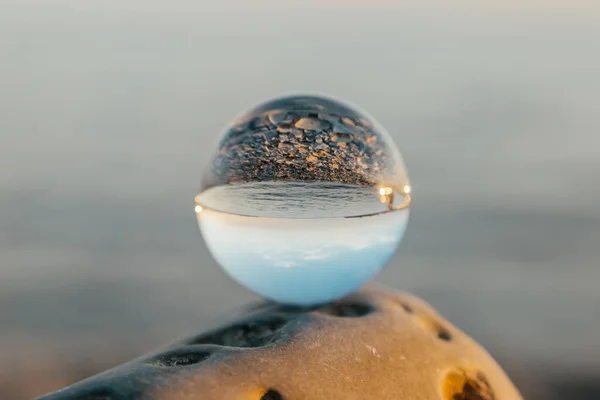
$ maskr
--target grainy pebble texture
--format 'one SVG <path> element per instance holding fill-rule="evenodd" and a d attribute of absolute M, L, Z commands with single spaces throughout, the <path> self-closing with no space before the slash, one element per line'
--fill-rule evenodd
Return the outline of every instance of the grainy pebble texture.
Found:
<path fill-rule="evenodd" d="M 261 304 L 243 309 L 224 323 L 202 333 L 177 342 L 156 353 L 139 359 L 46 396 L 43 400 L 122 400 L 126 399 L 181 400 L 301 400 L 320 399 L 337 400 L 393 399 L 404 400 L 518 400 L 522 397 L 501 368 L 482 347 L 439 315 L 427 304 L 414 296 L 378 286 L 368 287 L 337 302 L 319 307 L 307 309 L 285 307 L 273 304 Z"/>
<path fill-rule="evenodd" d="M 222 136 L 215 154 L 209 164 L 208 172 L 202 184 L 202 189 L 225 184 L 258 181 L 292 180 L 297 181 L 320 181 L 371 186 L 380 183 L 403 185 L 408 183 L 403 162 L 393 143 L 385 131 L 371 117 L 352 107 L 332 99 L 314 96 L 291 96 L 273 100 L 260 105 L 234 120 Z"/>

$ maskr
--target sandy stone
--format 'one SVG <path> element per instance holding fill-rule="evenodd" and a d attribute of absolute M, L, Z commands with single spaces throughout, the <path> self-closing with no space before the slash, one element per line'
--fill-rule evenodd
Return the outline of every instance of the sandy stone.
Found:
<path fill-rule="evenodd" d="M 295 123 L 295 127 L 302 129 L 309 130 L 322 130 L 327 129 L 331 126 L 327 121 L 314 118 L 301 118 Z"/>
<path fill-rule="evenodd" d="M 123 399 L 218 400 L 287 400 L 302 399 L 355 400 L 375 399 L 427 400 L 522 400 L 521 396 L 501 368 L 482 347 L 438 314 L 427 304 L 416 297 L 379 286 L 370 286 L 342 300 L 319 308 L 303 309 L 266 304 L 246 308 L 223 324 L 190 338 L 176 342 L 158 353 L 144 357 L 46 396 L 43 400 L 119 400 Z"/>

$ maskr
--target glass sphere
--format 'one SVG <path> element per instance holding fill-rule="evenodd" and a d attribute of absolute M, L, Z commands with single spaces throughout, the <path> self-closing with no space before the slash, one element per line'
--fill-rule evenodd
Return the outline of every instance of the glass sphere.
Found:
<path fill-rule="evenodd" d="M 256 107 L 235 119 L 222 135 L 202 178 L 201 188 L 195 199 L 195 209 L 202 235 L 213 257 L 233 279 L 263 297 L 286 304 L 307 305 L 323 303 L 342 297 L 361 286 L 387 264 L 402 238 L 408 221 L 411 189 L 402 158 L 391 138 L 373 118 L 351 106 L 328 98 L 313 96 L 293 96 L 271 100 Z"/>

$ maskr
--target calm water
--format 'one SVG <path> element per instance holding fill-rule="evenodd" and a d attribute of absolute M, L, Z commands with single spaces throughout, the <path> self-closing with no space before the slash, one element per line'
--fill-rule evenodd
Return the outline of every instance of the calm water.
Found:
<path fill-rule="evenodd" d="M 380 198 L 379 187 L 363 186 L 330 182 L 309 181 L 305 182 L 297 181 L 263 181 L 240 184 L 221 185 L 204 191 L 197 195 L 197 204 L 220 212 L 244 216 L 270 218 L 299 219 L 356 218 L 388 211 L 388 204 Z M 390 206 L 397 207 L 403 204 L 404 195 L 397 192 Z"/>
<path fill-rule="evenodd" d="M 597 364 L 600 357 L 597 334 L 600 329 L 600 189 L 597 184 L 600 167 L 600 70 L 598 6 L 573 3 L 536 8 L 516 2 L 493 9 L 472 3 L 450 9 L 437 2 L 435 8 L 397 7 L 383 1 L 373 8 L 350 7 L 343 13 L 326 4 L 285 10 L 271 3 L 249 8 L 238 3 L 234 10 L 179 1 L 167 7 L 138 1 L 130 8 L 115 0 L 87 7 L 60 1 L 51 7 L 33 0 L 0 4 L 0 356 L 23 355 L 36 343 L 48 351 L 109 349 L 116 337 L 158 345 L 254 297 L 223 275 L 203 245 L 190 204 L 218 132 L 227 121 L 252 104 L 282 93 L 318 91 L 360 104 L 386 127 L 402 150 L 415 192 L 406 239 L 378 281 L 422 295 L 444 314 L 504 358 L 577 368 Z"/>

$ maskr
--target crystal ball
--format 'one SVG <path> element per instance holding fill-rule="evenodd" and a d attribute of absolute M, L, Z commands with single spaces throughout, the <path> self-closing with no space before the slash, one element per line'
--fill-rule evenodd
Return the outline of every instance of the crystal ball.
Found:
<path fill-rule="evenodd" d="M 202 235 L 209 251 L 229 276 L 258 295 L 280 303 L 299 305 L 321 304 L 342 297 L 358 288 L 386 266 L 402 239 L 408 221 L 411 198 L 411 188 L 401 155 L 387 132 L 370 116 L 353 106 L 329 98 L 314 96 L 291 96 L 272 100 L 257 106 L 238 117 L 225 129 L 203 174 L 199 193 L 195 196 L 195 210 Z"/>

